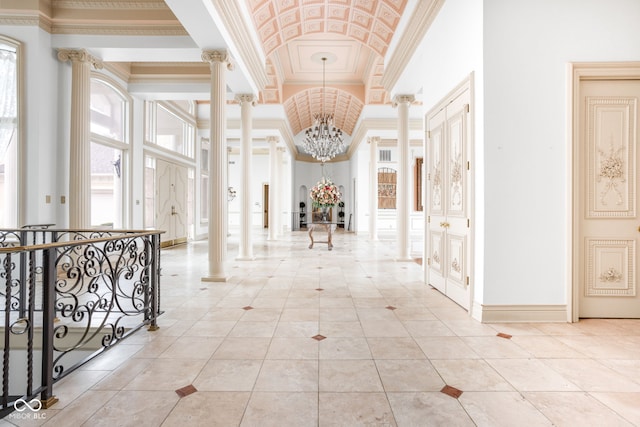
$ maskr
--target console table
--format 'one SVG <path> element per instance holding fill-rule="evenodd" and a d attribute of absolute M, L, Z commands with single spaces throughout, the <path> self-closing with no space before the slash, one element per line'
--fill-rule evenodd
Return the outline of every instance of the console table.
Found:
<path fill-rule="evenodd" d="M 336 227 L 337 223 L 325 222 L 315 222 L 308 225 L 308 231 L 309 237 L 311 242 L 308 249 L 312 249 L 314 244 L 314 240 L 313 233 L 315 229 L 324 229 L 327 234 L 327 241 L 317 241 L 317 243 L 327 243 L 329 252 L 333 249 L 332 238 L 332 234 Z"/>

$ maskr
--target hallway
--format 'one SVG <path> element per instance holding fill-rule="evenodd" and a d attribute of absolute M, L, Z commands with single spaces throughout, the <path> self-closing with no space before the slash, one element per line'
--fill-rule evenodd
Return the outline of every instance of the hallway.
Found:
<path fill-rule="evenodd" d="M 159 319 L 160 330 L 153 332 L 142 330 L 59 383 L 53 390 L 60 401 L 36 420 L 6 417 L 0 425 L 90 426 L 386 426 L 617 426 L 640 425 L 640 320 L 589 320 L 574 324 L 482 324 L 470 318 L 465 311 L 422 282 L 422 267 L 415 262 L 394 263 L 395 249 L 392 241 L 372 242 L 351 233 L 335 233 L 332 252 L 319 242 L 310 251 L 306 232 L 293 232 L 276 241 L 266 241 L 266 234 L 254 238 L 255 261 L 229 261 L 227 272 L 232 276 L 227 283 L 205 283 L 200 280 L 207 267 L 206 240 L 162 250 L 161 308 L 166 311 Z M 230 235 L 228 260 L 237 255 L 237 235 Z"/>

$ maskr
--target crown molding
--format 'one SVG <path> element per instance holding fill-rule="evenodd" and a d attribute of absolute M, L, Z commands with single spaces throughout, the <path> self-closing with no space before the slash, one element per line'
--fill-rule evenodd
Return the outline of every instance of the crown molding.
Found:
<path fill-rule="evenodd" d="M 187 32 L 180 24 L 172 25 L 153 25 L 145 26 L 141 25 L 135 26 L 125 23 L 121 25 L 107 25 L 101 24 L 97 25 L 61 24 L 54 21 L 52 27 L 51 34 L 68 34 L 101 35 L 118 35 L 141 36 L 188 36 Z"/>
<path fill-rule="evenodd" d="M 132 1 L 122 0 L 118 1 L 92 0 L 53 0 L 52 4 L 55 9 L 139 9 L 145 10 L 152 9 L 169 9 L 165 2 L 156 0 L 146 1 Z"/>
<path fill-rule="evenodd" d="M 409 21 L 406 29 L 403 33 L 396 48 L 390 57 L 388 64 L 384 71 L 381 81 L 381 85 L 390 93 L 400 78 L 403 71 L 408 65 L 410 60 L 415 53 L 418 47 L 444 3 L 446 0 L 432 0 L 430 1 L 422 0 L 417 2 L 416 10 Z"/>
<path fill-rule="evenodd" d="M 218 12 L 224 26 L 228 31 L 232 39 L 233 43 L 239 52 L 239 56 L 245 61 L 248 72 L 256 85 L 258 90 L 262 92 L 269 82 L 266 70 L 266 62 L 264 56 L 252 41 L 250 29 L 243 18 L 244 14 L 237 0 L 220 0 L 212 3 Z"/>

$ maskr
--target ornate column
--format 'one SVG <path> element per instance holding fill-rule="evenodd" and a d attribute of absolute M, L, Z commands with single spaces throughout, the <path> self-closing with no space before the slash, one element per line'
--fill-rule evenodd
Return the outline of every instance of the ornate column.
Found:
<path fill-rule="evenodd" d="M 241 126 L 240 163 L 241 182 L 240 191 L 241 206 L 240 213 L 240 235 L 238 260 L 254 260 L 251 235 L 252 227 L 251 185 L 252 157 L 252 109 L 256 103 L 256 97 L 252 94 L 239 94 L 234 98 L 240 103 L 241 109 Z"/>
<path fill-rule="evenodd" d="M 211 76 L 210 146 L 209 153 L 210 184 L 209 191 L 208 258 L 209 263 L 207 275 L 201 279 L 205 281 L 222 282 L 227 280 L 225 269 L 225 262 L 227 242 L 226 226 L 227 216 L 227 158 L 225 132 L 226 128 L 226 92 L 225 69 L 232 70 L 231 58 L 226 51 L 207 50 L 202 52 L 202 59 L 210 64 Z"/>
<path fill-rule="evenodd" d="M 91 195 L 90 188 L 91 184 L 90 155 L 90 74 L 92 65 L 97 69 L 102 69 L 102 62 L 91 55 L 83 49 L 58 49 L 58 59 L 63 62 L 70 61 L 72 66 L 71 111 L 70 136 L 70 160 L 69 165 L 72 172 L 69 176 L 69 228 L 88 228 L 91 224 Z"/>
<path fill-rule="evenodd" d="M 278 168 L 277 161 L 277 143 L 279 138 L 275 136 L 266 137 L 269 145 L 270 175 L 269 181 L 268 208 L 268 240 L 277 240 L 277 190 L 278 192 L 277 181 Z"/>
<path fill-rule="evenodd" d="M 378 153 L 378 144 L 380 140 L 380 137 L 369 137 L 368 142 L 370 145 L 370 169 L 369 173 L 370 187 L 370 219 L 369 228 L 370 240 L 378 240 L 377 227 L 378 199 Z"/>
<path fill-rule="evenodd" d="M 409 158 L 410 151 L 409 146 L 409 108 L 411 104 L 415 99 L 413 95 L 399 95 L 394 98 L 394 105 L 398 107 L 398 134 L 399 164 L 397 178 L 396 196 L 397 208 L 397 260 L 402 261 L 410 260 L 409 219 L 410 221 L 410 204 L 409 173 L 410 169 Z"/>
<path fill-rule="evenodd" d="M 286 191 L 284 187 L 285 180 L 284 179 L 284 166 L 283 161 L 284 147 L 278 147 L 276 155 L 277 171 L 277 179 L 278 192 L 276 198 L 276 237 L 280 237 L 283 233 L 283 206 L 285 206 L 283 199 Z"/>

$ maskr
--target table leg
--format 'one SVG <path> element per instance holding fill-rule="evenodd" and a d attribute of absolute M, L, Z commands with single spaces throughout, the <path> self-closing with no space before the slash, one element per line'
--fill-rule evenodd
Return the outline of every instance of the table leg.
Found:
<path fill-rule="evenodd" d="M 309 232 L 308 230 L 309 237 L 311 242 L 309 246 L 309 249 L 312 249 L 314 244 L 314 241 L 312 233 L 313 231 L 313 225 L 310 225 L 309 228 Z"/>

